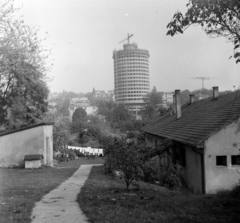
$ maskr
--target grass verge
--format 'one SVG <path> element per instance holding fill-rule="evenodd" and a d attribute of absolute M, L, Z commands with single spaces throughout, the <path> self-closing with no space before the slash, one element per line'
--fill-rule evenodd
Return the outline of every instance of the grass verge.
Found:
<path fill-rule="evenodd" d="M 106 175 L 103 174 L 103 167 L 93 167 L 89 177 L 81 191 L 78 197 L 78 202 L 81 208 L 91 222 L 98 223 L 114 223 L 139 223 L 143 222 L 186 223 L 196 222 L 207 223 L 224 222 L 229 223 L 240 222 L 240 200 L 235 198 L 230 197 L 229 193 L 223 193 L 216 195 L 198 195 L 183 191 L 173 191 L 154 185 L 144 183 L 140 183 L 140 190 L 135 190 L 127 191 L 123 180 L 117 179 L 112 179 Z"/>
<path fill-rule="evenodd" d="M 26 223 L 31 222 L 30 218 L 32 209 L 34 206 L 35 202 L 39 201 L 44 195 L 48 193 L 55 188 L 61 183 L 68 179 L 81 165 L 88 164 L 94 164 L 103 163 L 102 158 L 90 159 L 81 158 L 68 162 L 63 162 L 53 168 L 49 167 L 44 167 L 40 169 L 28 170 L 30 169 L 14 169 L 0 168 L 0 223 L 11 223 L 15 222 L 19 223 L 23 222 Z"/>

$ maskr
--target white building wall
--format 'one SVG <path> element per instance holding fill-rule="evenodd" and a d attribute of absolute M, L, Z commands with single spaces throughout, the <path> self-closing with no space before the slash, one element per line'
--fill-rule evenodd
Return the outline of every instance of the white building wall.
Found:
<path fill-rule="evenodd" d="M 229 125 L 224 128 L 207 140 L 205 146 L 206 150 L 204 158 L 205 164 L 205 181 L 206 193 L 215 193 L 220 190 L 227 190 L 232 189 L 233 186 L 237 184 L 240 178 L 240 165 L 232 165 L 232 155 L 240 155 L 240 119 Z M 227 160 L 227 165 L 217 166 L 216 163 L 216 156 L 226 156 Z"/>
<path fill-rule="evenodd" d="M 52 125 L 42 125 L 23 130 L 0 136 L 0 166 L 3 167 L 15 166 L 24 167 L 24 159 L 25 155 L 38 154 L 42 154 L 44 157 L 44 165 L 48 165 L 52 166 L 53 155 L 52 136 Z M 49 137 L 49 144 L 50 148 L 49 149 L 48 158 L 46 156 L 46 137 Z M 51 161 L 47 163 L 47 160 Z"/>

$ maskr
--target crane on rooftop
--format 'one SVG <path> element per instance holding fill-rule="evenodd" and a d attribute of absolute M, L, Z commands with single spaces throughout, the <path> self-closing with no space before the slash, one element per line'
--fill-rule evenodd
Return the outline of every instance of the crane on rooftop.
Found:
<path fill-rule="evenodd" d="M 132 34 L 129 35 L 129 33 L 127 38 L 123 40 L 118 43 L 119 44 L 127 40 L 128 40 L 128 45 L 129 43 L 129 39 L 134 35 Z"/>

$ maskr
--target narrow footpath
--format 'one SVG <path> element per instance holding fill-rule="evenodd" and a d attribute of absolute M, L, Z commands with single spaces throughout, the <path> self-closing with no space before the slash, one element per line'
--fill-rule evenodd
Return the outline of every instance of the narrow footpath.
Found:
<path fill-rule="evenodd" d="M 80 192 L 82 187 L 87 179 L 91 170 L 92 166 L 98 166 L 98 163 L 93 165 L 81 165 L 79 169 L 67 180 L 61 184 L 56 188 L 43 197 L 41 201 L 37 202 L 32 212 L 31 218 L 33 223 L 84 223 L 88 220 L 79 207 L 78 203 L 76 202 L 77 196 Z"/>

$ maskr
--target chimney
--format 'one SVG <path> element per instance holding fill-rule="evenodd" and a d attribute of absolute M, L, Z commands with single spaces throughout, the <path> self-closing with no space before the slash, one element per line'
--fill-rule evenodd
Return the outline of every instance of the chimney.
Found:
<path fill-rule="evenodd" d="M 213 101 L 214 99 L 215 101 L 218 96 L 218 86 L 212 87 L 213 89 Z"/>
<path fill-rule="evenodd" d="M 173 96 L 173 111 L 175 115 L 176 113 L 176 98 L 174 94 Z"/>
<path fill-rule="evenodd" d="M 191 105 L 194 101 L 194 96 L 196 95 L 193 94 L 188 95 L 190 96 L 190 103 Z"/>
<path fill-rule="evenodd" d="M 175 99 L 176 113 L 176 119 L 182 118 L 181 117 L 181 105 L 180 94 L 180 90 L 175 90 Z"/>

